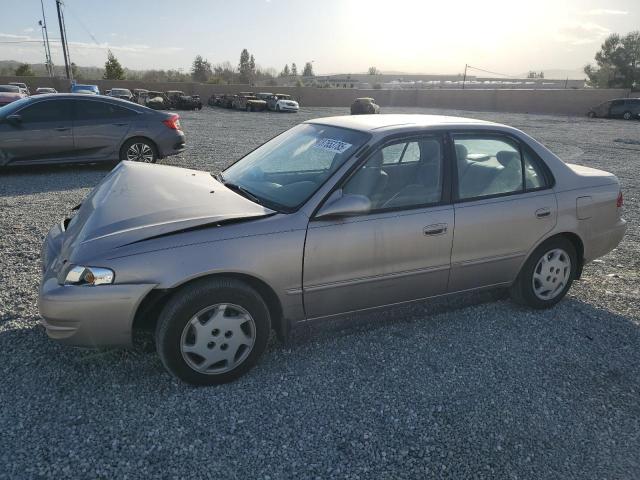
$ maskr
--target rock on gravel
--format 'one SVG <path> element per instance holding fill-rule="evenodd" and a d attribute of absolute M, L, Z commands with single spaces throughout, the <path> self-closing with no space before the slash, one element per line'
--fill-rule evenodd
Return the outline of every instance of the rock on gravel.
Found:
<path fill-rule="evenodd" d="M 39 245 L 50 226 L 66 215 L 108 171 L 110 166 L 23 168 L 0 174 L 0 478 L 91 478 L 95 479 L 128 478 L 338 478 L 351 479 L 390 478 L 637 478 L 640 474 L 640 191 L 640 147 L 636 141 L 640 123 L 580 118 L 477 112 L 464 115 L 515 125 L 540 140 L 566 160 L 612 171 L 621 179 L 625 195 L 625 217 L 631 222 L 626 238 L 616 250 L 585 268 L 583 280 L 575 284 L 567 299 L 551 310 L 539 312 L 515 306 L 500 292 L 401 307 L 301 329 L 289 346 L 271 342 L 261 364 L 238 382 L 214 388 L 193 388 L 177 383 L 164 372 L 155 354 L 138 351 L 91 351 L 66 348 L 50 342 L 38 322 Z M 346 108 L 303 108 L 298 115 L 235 112 L 205 107 L 202 111 L 181 113 L 189 150 L 160 163 L 217 171 L 265 140 L 307 118 L 348 113 Z M 453 113 L 433 110 L 384 108 L 384 112 Z"/>

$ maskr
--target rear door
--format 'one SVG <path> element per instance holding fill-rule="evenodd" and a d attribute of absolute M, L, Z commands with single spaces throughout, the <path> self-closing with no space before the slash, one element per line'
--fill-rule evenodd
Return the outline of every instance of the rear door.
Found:
<path fill-rule="evenodd" d="M 555 226 L 557 217 L 557 204 L 555 195 L 551 189 L 552 179 L 549 171 L 531 149 L 516 139 L 501 133 L 486 133 L 452 134 L 456 155 L 456 178 L 454 182 L 455 231 L 452 250 L 449 291 L 453 292 L 513 282 L 527 254 L 538 241 Z"/>
<path fill-rule="evenodd" d="M 3 122 L 0 126 L 0 153 L 2 163 L 17 164 L 27 162 L 53 162 L 66 160 L 73 156 L 74 142 L 72 116 L 72 101 L 68 99 L 47 99 L 30 104 L 14 113 L 20 116 L 20 121 L 16 123 Z"/>
<path fill-rule="evenodd" d="M 139 115 L 136 111 L 129 108 L 99 99 L 74 99 L 75 118 L 74 122 L 75 146 L 75 156 L 90 160 L 115 160 L 119 158 L 119 149 L 128 132 Z"/>
<path fill-rule="evenodd" d="M 610 107 L 609 112 L 609 116 L 614 117 L 622 117 L 622 116 L 625 111 L 625 101 L 623 100 L 613 100 Z"/>

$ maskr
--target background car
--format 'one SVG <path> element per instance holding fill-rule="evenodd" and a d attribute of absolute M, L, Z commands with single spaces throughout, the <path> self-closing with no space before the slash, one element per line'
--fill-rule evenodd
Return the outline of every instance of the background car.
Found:
<path fill-rule="evenodd" d="M 625 98 L 621 99 L 615 99 L 604 102 L 593 108 L 588 113 L 589 118 L 621 118 L 628 120 L 636 119 L 640 118 L 640 98 Z"/>
<path fill-rule="evenodd" d="M 376 114 L 380 113 L 380 107 L 376 104 L 374 99 L 369 97 L 361 97 L 363 98 L 358 98 L 351 104 L 350 109 L 351 115 L 364 114 Z"/>
<path fill-rule="evenodd" d="M 11 82 L 8 84 L 18 86 L 25 95 L 29 96 L 31 93 L 26 83 L 20 82 Z"/>
<path fill-rule="evenodd" d="M 133 101 L 133 96 L 132 92 L 128 89 L 122 88 L 114 88 L 109 91 L 108 96 L 110 96 L 116 98 L 123 99 L 121 100 Z"/>
<path fill-rule="evenodd" d="M 56 89 L 55 88 L 45 87 L 39 87 L 35 89 L 34 95 L 47 94 L 51 94 L 58 93 Z"/>
<path fill-rule="evenodd" d="M 27 97 L 26 93 L 21 90 L 19 86 L 15 85 L 0 85 L 0 107 L 11 103 L 17 100 Z"/>
<path fill-rule="evenodd" d="M 514 301 L 537 309 L 550 308 L 562 299 L 587 263 L 617 247 L 626 231 L 619 180 L 609 172 L 565 163 L 538 142 L 515 128 L 472 119 L 424 115 L 373 115 L 322 118 L 301 123 L 257 148 L 214 178 L 209 172 L 123 162 L 95 188 L 73 217 L 53 225 L 43 247 L 43 273 L 38 305 L 49 336 L 65 344 L 81 346 L 131 346 L 134 328 L 154 329 L 156 349 L 168 372 L 186 382 L 200 385 L 228 382 L 247 372 L 263 353 L 272 329 L 283 339 L 294 326 L 347 313 L 488 288 L 508 288 Z"/>
<path fill-rule="evenodd" d="M 186 94 L 182 91 L 166 91 L 165 95 L 169 102 L 169 108 L 177 109 L 182 110 L 193 110 L 202 108 L 202 103 L 199 98 L 195 99 L 191 96 Z"/>
<path fill-rule="evenodd" d="M 0 166 L 52 163 L 89 163 L 107 161 L 128 160 L 152 163 L 161 158 L 178 153 L 184 149 L 185 138 L 180 126 L 178 115 L 160 112 L 129 102 L 104 96 L 89 96 L 74 94 L 54 94 L 24 98 L 6 106 L 0 108 Z"/>
<path fill-rule="evenodd" d="M 99 95 L 100 91 L 97 85 L 79 84 L 72 84 L 71 89 L 71 93 L 90 94 Z"/>
<path fill-rule="evenodd" d="M 235 97 L 232 103 L 232 106 L 234 109 L 250 111 L 264 111 L 267 107 L 267 102 L 258 98 L 250 92 L 242 92 Z"/>
<path fill-rule="evenodd" d="M 166 95 L 162 92 L 158 91 L 149 91 L 145 93 L 141 91 L 138 102 L 152 109 L 157 110 L 169 109 L 171 104 L 169 100 Z"/>
<path fill-rule="evenodd" d="M 291 95 L 285 94 L 275 94 L 267 100 L 267 106 L 269 110 L 280 112 L 280 111 L 293 112 L 297 112 L 299 109 L 299 103 L 292 98 Z"/>

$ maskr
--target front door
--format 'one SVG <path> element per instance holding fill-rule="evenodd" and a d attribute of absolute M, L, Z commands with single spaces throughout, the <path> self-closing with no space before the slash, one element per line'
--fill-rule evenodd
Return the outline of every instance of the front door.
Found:
<path fill-rule="evenodd" d="M 308 319 L 424 298 L 446 292 L 454 225 L 454 212 L 442 185 L 448 184 L 441 139 L 437 136 L 423 137 L 394 141 L 376 152 L 331 196 L 350 194 L 364 195 L 370 199 L 372 207 L 368 214 L 327 220 L 310 220 L 304 253 L 303 286 L 305 312 Z M 401 151 L 414 151 L 412 161 L 403 165 L 399 160 Z M 403 167 L 412 172 L 406 176 Z M 407 179 L 402 184 L 397 178 Z"/>
<path fill-rule="evenodd" d="M 15 112 L 19 116 L 19 120 L 12 123 L 4 122 L 0 123 L 0 164 L 19 164 L 23 162 L 47 162 L 67 159 L 73 155 L 74 145 L 73 125 L 71 114 L 71 101 L 60 99 L 47 99 L 29 105 Z"/>
<path fill-rule="evenodd" d="M 499 134 L 460 134 L 453 137 L 457 158 L 457 170 L 455 214 L 456 224 L 452 252 L 449 292 L 457 292 L 480 287 L 510 283 L 514 280 L 527 254 L 540 239 L 555 226 L 557 215 L 557 205 L 555 195 L 550 188 L 551 182 L 549 174 L 533 151 L 516 140 Z"/>

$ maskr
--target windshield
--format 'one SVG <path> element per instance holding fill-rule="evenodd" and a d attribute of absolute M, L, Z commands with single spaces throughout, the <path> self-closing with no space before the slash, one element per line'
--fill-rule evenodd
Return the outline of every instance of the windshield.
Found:
<path fill-rule="evenodd" d="M 250 153 L 222 173 L 224 183 L 237 187 L 267 206 L 280 211 L 293 211 L 312 196 L 322 184 L 357 150 L 368 140 L 369 135 L 363 132 L 315 124 L 301 124 L 281 134 Z"/>
<path fill-rule="evenodd" d="M 0 85 L 0 92 L 7 92 L 18 93 L 20 92 L 20 88 L 18 86 L 8 85 Z"/>

